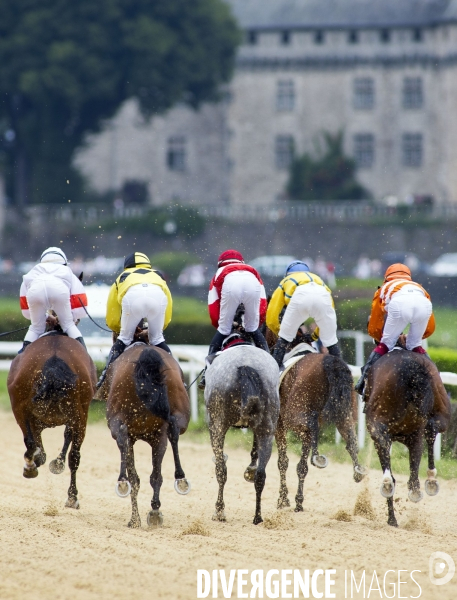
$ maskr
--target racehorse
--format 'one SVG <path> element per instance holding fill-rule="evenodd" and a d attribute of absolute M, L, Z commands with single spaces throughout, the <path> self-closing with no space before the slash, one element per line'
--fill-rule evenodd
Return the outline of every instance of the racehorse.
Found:
<path fill-rule="evenodd" d="M 389 525 L 397 527 L 393 503 L 393 496 L 395 492 L 395 480 L 391 471 L 390 450 L 393 441 L 401 442 L 408 448 L 410 456 L 410 477 L 408 483 L 409 499 L 414 502 L 420 501 L 423 496 L 418 475 L 423 448 L 424 436 L 428 447 L 428 468 L 425 489 L 427 494 L 433 496 L 438 493 L 439 487 L 436 477 L 437 471 L 435 467 L 433 449 L 436 435 L 447 430 L 451 416 L 450 402 L 436 366 L 430 359 L 423 355 L 400 349 L 396 349 L 379 359 L 370 370 L 365 390 L 367 426 L 379 457 L 383 474 L 381 493 L 387 500 Z"/>
<path fill-rule="evenodd" d="M 253 524 L 262 523 L 261 510 L 261 497 L 266 478 L 266 466 L 270 458 L 279 411 L 278 380 L 279 371 L 275 360 L 265 351 L 250 345 L 239 345 L 224 350 L 206 370 L 206 379 L 205 398 L 211 442 L 215 458 L 216 474 L 219 490 L 213 520 L 226 521 L 223 493 L 227 478 L 226 457 L 223 452 L 226 433 L 231 426 L 249 427 L 253 430 L 254 440 L 251 455 L 252 460 L 245 473 L 245 480 L 254 482 L 256 494 L 256 506 Z"/>
<path fill-rule="evenodd" d="M 303 491 L 304 481 L 308 472 L 308 456 L 311 449 L 311 464 L 319 468 L 325 468 L 328 462 L 325 456 L 318 454 L 319 425 L 325 422 L 333 422 L 340 432 L 353 463 L 353 479 L 359 483 L 366 474 L 366 470 L 358 462 L 358 447 L 355 429 L 355 418 L 357 407 L 357 399 L 353 387 L 353 380 L 350 370 L 341 358 L 325 354 L 310 352 L 301 357 L 285 374 L 280 386 L 281 409 L 276 432 L 276 440 L 278 451 L 278 466 L 280 473 L 280 486 L 278 508 L 290 507 L 286 482 L 286 473 L 289 461 L 287 455 L 287 431 L 293 431 L 298 437 L 302 445 L 301 457 L 297 466 L 298 484 L 295 512 L 303 512 Z M 289 351 L 300 343 L 311 344 L 311 337 L 298 331 L 296 338 L 291 342 Z M 274 333 L 267 329 L 267 341 L 272 347 L 277 339 Z"/>
<path fill-rule="evenodd" d="M 23 353 L 17 355 L 12 362 L 7 381 L 8 391 L 14 416 L 23 433 L 26 448 L 23 475 L 27 478 L 34 478 L 38 476 L 38 468 L 46 462 L 46 455 L 42 441 L 41 434 L 44 429 L 61 425 L 65 425 L 63 449 L 57 458 L 50 463 L 49 468 L 52 473 L 59 474 L 63 472 L 68 449 L 71 443 L 68 462 L 71 473 L 71 479 L 66 507 L 79 509 L 78 493 L 76 485 L 76 474 L 80 460 L 80 449 L 85 436 L 89 405 L 93 396 L 97 379 L 95 366 L 87 352 L 79 342 L 62 334 L 52 332 L 29 345 Z"/>
<path fill-rule="evenodd" d="M 137 499 L 140 483 L 135 467 L 133 446 L 137 440 L 143 440 L 151 446 L 153 471 L 150 477 L 150 483 L 153 490 L 151 505 L 152 510 L 147 514 L 147 524 L 152 527 L 160 527 L 163 523 L 163 514 L 159 511 L 161 504 L 159 497 L 163 479 L 161 471 L 162 463 L 169 439 L 172 448 L 175 465 L 175 490 L 181 494 L 187 494 L 191 489 L 181 466 L 178 448 L 179 435 L 186 431 L 190 418 L 190 405 L 179 365 L 173 357 L 162 349 L 139 343 L 129 347 L 109 367 L 105 384 L 107 400 L 107 418 L 109 429 L 119 448 L 121 457 L 120 474 L 115 488 L 118 495 L 124 498 L 131 493 L 132 514 L 128 527 L 137 528 L 142 525 L 138 510 Z"/>

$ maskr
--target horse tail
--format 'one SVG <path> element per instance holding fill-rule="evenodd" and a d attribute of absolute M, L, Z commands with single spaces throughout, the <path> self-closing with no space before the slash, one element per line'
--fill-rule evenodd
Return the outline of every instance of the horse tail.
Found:
<path fill-rule="evenodd" d="M 431 377 L 425 366 L 418 362 L 411 356 L 404 356 L 397 374 L 397 381 L 403 392 L 407 404 L 412 403 L 421 416 L 428 417 L 432 411 L 434 399 Z"/>
<path fill-rule="evenodd" d="M 47 402 L 54 401 L 56 402 L 64 398 L 68 397 L 70 391 L 74 391 L 78 377 L 70 368 L 64 360 L 54 355 L 47 360 L 44 364 L 42 370 L 35 387 L 35 394 L 32 399 L 32 402 L 44 401 Z"/>
<path fill-rule="evenodd" d="M 240 382 L 241 392 L 241 418 L 248 418 L 261 412 L 261 400 L 260 400 L 263 387 L 261 378 L 257 370 L 249 366 L 240 366 L 238 369 L 238 377 Z"/>
<path fill-rule="evenodd" d="M 167 388 L 163 371 L 165 367 L 165 363 L 160 355 L 154 348 L 148 347 L 143 350 L 135 366 L 134 373 L 134 379 L 136 392 L 138 396 L 152 414 L 168 422 L 170 419 L 170 409 Z"/>
<path fill-rule="evenodd" d="M 348 367 L 340 357 L 325 355 L 323 359 L 323 368 L 329 387 L 329 396 L 327 402 L 324 407 L 322 415 L 326 422 L 340 423 L 352 418 L 352 394 L 353 380 L 352 375 Z"/>

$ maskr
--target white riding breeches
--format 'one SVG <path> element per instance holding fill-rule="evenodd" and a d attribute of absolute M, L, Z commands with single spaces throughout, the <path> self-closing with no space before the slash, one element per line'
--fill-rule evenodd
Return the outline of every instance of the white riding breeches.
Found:
<path fill-rule="evenodd" d="M 328 347 L 337 343 L 337 325 L 336 314 L 333 305 L 331 294 L 326 290 L 324 286 L 311 282 L 298 286 L 295 290 L 291 299 L 287 307 L 280 326 L 279 336 L 287 341 L 291 341 L 296 337 L 298 329 L 307 319 L 312 318 L 319 328 L 319 336 L 324 346 Z"/>
<path fill-rule="evenodd" d="M 217 330 L 224 335 L 229 335 L 232 330 L 233 322 L 236 311 L 239 305 L 243 303 L 245 308 L 244 319 L 244 327 L 247 332 L 253 332 L 257 330 L 259 326 L 260 312 L 260 302 L 262 287 L 255 275 L 246 271 L 239 271 L 230 273 L 226 276 L 222 288 L 220 306 L 220 313 Z"/>
<path fill-rule="evenodd" d="M 75 339 L 83 336 L 74 323 L 70 302 L 70 293 L 68 287 L 61 279 L 49 275 L 48 277 L 38 278 L 33 281 L 28 290 L 26 296 L 30 312 L 31 325 L 23 341 L 34 342 L 37 338 L 45 332 L 46 324 L 46 310 L 53 309 L 59 319 L 59 323 L 63 331 L 70 337 Z"/>
<path fill-rule="evenodd" d="M 142 319 L 147 319 L 148 325 L 149 344 L 154 345 L 159 344 L 165 340 L 163 333 L 165 314 L 168 303 L 167 297 L 161 288 L 157 285 L 147 283 L 134 285 L 129 288 L 122 299 L 121 329 L 118 337 L 124 344 L 129 345 L 133 340 L 136 328 L 139 323 Z"/>
<path fill-rule="evenodd" d="M 409 331 L 406 337 L 406 347 L 409 350 L 422 345 L 422 338 L 432 312 L 432 304 L 419 288 L 414 288 L 410 286 L 407 291 L 400 291 L 395 293 L 386 308 L 387 312 L 387 316 L 382 335 L 381 342 L 387 346 L 389 350 L 393 349 L 399 337 L 407 326 L 410 325 Z"/>

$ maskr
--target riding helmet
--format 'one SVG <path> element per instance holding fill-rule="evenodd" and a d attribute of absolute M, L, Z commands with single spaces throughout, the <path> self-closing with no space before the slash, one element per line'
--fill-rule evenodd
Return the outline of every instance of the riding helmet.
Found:
<path fill-rule="evenodd" d="M 126 257 L 124 261 L 124 269 L 132 268 L 142 266 L 149 268 L 151 268 L 151 264 L 149 258 L 144 254 L 140 252 L 134 252 Z"/>
<path fill-rule="evenodd" d="M 395 279 L 406 279 L 411 280 L 411 272 L 409 268 L 405 265 L 400 263 L 396 263 L 389 266 L 385 272 L 384 281 L 391 281 Z"/>
<path fill-rule="evenodd" d="M 64 252 L 60 248 L 56 247 L 48 247 L 42 254 L 40 258 L 40 263 L 55 263 L 60 264 L 67 265 L 67 258 Z"/>
<path fill-rule="evenodd" d="M 285 274 L 286 277 L 289 273 L 296 272 L 307 272 L 310 270 L 307 264 L 302 261 L 295 261 L 291 263 L 290 263 L 287 268 Z"/>
<path fill-rule="evenodd" d="M 218 261 L 218 267 L 220 267 L 226 263 L 243 263 L 244 259 L 241 253 L 232 249 L 230 249 L 225 251 L 219 256 Z"/>

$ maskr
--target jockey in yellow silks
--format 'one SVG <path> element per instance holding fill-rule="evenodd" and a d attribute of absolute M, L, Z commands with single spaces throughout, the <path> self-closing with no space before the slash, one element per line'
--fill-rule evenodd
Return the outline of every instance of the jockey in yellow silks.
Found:
<path fill-rule="evenodd" d="M 308 266 L 299 260 L 288 265 L 285 276 L 272 296 L 267 310 L 266 323 L 269 329 L 279 336 L 272 355 L 281 367 L 287 345 L 294 339 L 301 324 L 309 318 L 313 318 L 318 327 L 320 340 L 332 356 L 340 356 L 340 350 L 338 344 L 336 315 L 330 290 L 325 284 L 320 277 L 310 272 Z M 286 309 L 280 324 L 280 313 L 286 305 Z"/>

